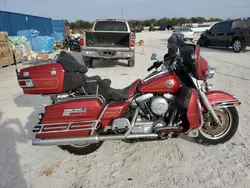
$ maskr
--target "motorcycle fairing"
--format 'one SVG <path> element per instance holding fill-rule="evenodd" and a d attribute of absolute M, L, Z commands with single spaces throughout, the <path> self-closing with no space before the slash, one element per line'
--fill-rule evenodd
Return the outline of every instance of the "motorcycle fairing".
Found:
<path fill-rule="evenodd" d="M 182 87 L 181 89 L 180 87 L 179 93 L 176 99 L 176 104 L 178 108 L 178 110 L 180 114 L 180 118 L 182 122 L 182 126 L 184 127 L 184 131 L 186 132 L 193 129 L 198 128 L 200 124 L 200 119 L 199 110 L 198 106 L 197 101 L 199 98 L 198 93 L 195 89 L 186 87 Z"/>

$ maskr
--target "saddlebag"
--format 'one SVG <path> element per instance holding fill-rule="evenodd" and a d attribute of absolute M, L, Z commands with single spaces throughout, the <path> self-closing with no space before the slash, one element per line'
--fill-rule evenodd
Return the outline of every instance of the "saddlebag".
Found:
<path fill-rule="evenodd" d="M 97 121 L 99 117 L 105 106 L 105 102 L 102 98 L 98 97 L 85 96 L 83 97 L 77 97 L 72 99 L 68 99 L 53 105 L 45 107 L 45 112 L 39 115 L 40 122 L 34 127 L 33 131 L 36 135 L 34 137 L 42 139 L 57 138 L 66 137 L 85 136 L 90 134 L 91 130 L 97 125 L 98 121 Z"/>

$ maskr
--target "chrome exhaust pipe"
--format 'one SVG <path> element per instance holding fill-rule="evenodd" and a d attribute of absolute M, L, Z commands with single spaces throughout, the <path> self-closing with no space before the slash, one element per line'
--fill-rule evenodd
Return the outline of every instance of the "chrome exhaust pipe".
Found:
<path fill-rule="evenodd" d="M 81 144 L 92 143 L 98 143 L 99 141 L 112 140 L 124 140 L 129 139 L 148 138 L 157 138 L 158 136 L 158 134 L 131 134 L 127 136 L 123 135 L 99 135 L 83 137 L 69 138 L 48 139 L 38 139 L 36 138 L 32 140 L 32 145 L 46 146 L 61 145 Z"/>

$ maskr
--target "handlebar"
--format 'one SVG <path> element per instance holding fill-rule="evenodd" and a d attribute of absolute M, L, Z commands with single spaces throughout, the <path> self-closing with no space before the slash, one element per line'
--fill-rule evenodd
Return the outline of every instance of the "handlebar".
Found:
<path fill-rule="evenodd" d="M 152 66 L 150 66 L 147 70 L 147 71 L 151 71 L 154 67 L 156 69 L 160 67 L 163 63 L 163 61 L 155 61 Z"/>
<path fill-rule="evenodd" d="M 155 68 L 156 69 L 160 67 L 164 62 L 165 66 L 172 66 L 176 59 L 176 56 L 169 56 L 171 57 L 167 57 L 163 60 L 165 61 L 155 61 L 152 66 L 150 66 L 147 70 L 148 72 Z"/>

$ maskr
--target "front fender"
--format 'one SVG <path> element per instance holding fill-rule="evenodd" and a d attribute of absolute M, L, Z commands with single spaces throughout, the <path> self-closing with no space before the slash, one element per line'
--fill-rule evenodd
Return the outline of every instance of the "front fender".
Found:
<path fill-rule="evenodd" d="M 212 106 L 238 106 L 242 103 L 238 100 L 238 98 L 228 93 L 221 91 L 209 91 L 205 93 L 206 96 L 208 100 Z M 202 110 L 204 110 L 203 108 Z"/>

